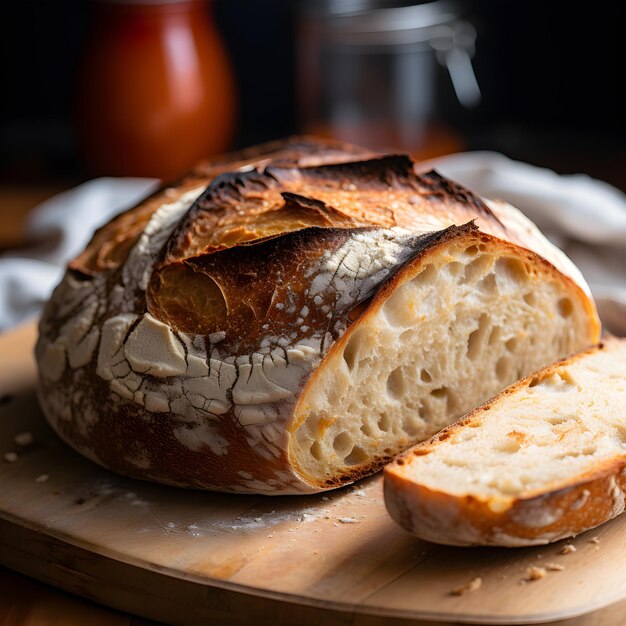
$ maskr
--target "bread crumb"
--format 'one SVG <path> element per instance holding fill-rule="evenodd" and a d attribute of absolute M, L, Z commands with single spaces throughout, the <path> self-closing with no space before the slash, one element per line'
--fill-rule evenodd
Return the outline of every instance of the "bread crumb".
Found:
<path fill-rule="evenodd" d="M 547 570 L 543 567 L 533 566 L 526 569 L 526 581 L 532 581 L 539 580 L 543 578 L 547 575 Z"/>
<path fill-rule="evenodd" d="M 328 501 L 329 499 L 328 497 L 324 496 L 320 499 L 322 499 L 322 501 Z"/>
<path fill-rule="evenodd" d="M 476 577 L 464 584 L 451 590 L 450 593 L 451 595 L 460 596 L 469 593 L 474 592 L 481 588 L 482 584 L 482 577 Z"/>
<path fill-rule="evenodd" d="M 563 571 L 566 567 L 562 565 L 557 563 L 546 563 L 545 568 L 549 571 Z"/>
<path fill-rule="evenodd" d="M 14 442 L 21 446 L 28 446 L 32 444 L 34 440 L 32 433 L 29 431 L 25 431 L 18 434 L 14 437 Z"/>
<path fill-rule="evenodd" d="M 599 537 L 595 536 L 588 540 L 588 543 L 597 544 L 601 543 L 600 542 Z"/>
<path fill-rule="evenodd" d="M 5 462 L 10 463 L 17 461 L 18 457 L 18 455 L 14 452 L 6 452 L 3 457 Z"/>
<path fill-rule="evenodd" d="M 561 549 L 560 553 L 563 554 L 567 554 L 572 553 L 576 551 L 576 547 L 571 544 L 567 544 Z"/>
<path fill-rule="evenodd" d="M 359 520 L 355 518 L 349 517 L 341 517 L 343 518 L 338 518 L 338 521 L 344 524 L 357 523 L 358 523 Z"/>
<path fill-rule="evenodd" d="M 35 478 L 35 482 L 37 483 L 41 483 L 45 482 L 49 479 L 49 475 L 47 474 L 41 474 Z"/>

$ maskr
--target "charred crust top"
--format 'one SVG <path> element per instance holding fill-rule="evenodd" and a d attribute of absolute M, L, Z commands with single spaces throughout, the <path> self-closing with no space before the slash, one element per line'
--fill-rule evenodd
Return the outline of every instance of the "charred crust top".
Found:
<path fill-rule="evenodd" d="M 341 334 L 371 297 L 402 265 L 415 256 L 449 227 L 476 219 L 497 232 L 505 229 L 480 198 L 434 171 L 417 175 L 414 162 L 405 155 L 375 157 L 359 149 L 331 143 L 322 144 L 307 138 L 272 144 L 201 164 L 174 189 L 161 190 L 101 228 L 83 253 L 69 267 L 84 277 L 107 271 L 113 277 L 121 268 L 156 209 L 188 192 L 205 187 L 177 223 L 159 252 L 142 294 L 136 293 L 137 306 L 177 331 L 201 335 L 222 332 L 233 351 L 249 349 L 261 339 L 292 333 L 300 339 L 322 334 L 322 346 Z M 350 255 L 350 246 L 360 246 L 359 255 Z M 307 310 L 309 320 L 299 313 Z M 357 156 L 362 160 L 345 160 Z"/>

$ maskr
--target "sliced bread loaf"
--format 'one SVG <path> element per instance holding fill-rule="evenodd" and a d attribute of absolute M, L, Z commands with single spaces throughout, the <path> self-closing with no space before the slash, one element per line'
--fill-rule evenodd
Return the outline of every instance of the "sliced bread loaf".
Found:
<path fill-rule="evenodd" d="M 514 384 L 436 435 L 400 456 L 385 469 L 385 501 L 391 515 L 403 528 L 424 539 L 443 544 L 518 546 L 548 543 L 579 534 L 624 512 L 626 481 L 626 340 L 612 338 L 599 345 L 556 363 Z"/>
<path fill-rule="evenodd" d="M 102 227 L 82 254 L 72 262 L 43 313 L 36 352 L 40 375 L 39 398 L 51 426 L 74 448 L 105 467 L 127 475 L 185 487 L 271 494 L 308 493 L 338 487 L 374 472 L 399 453 L 436 432 L 522 376 L 599 340 L 599 323 L 589 289 L 577 268 L 517 210 L 501 202 L 487 202 L 435 172 L 416 174 L 414 162 L 402 155 L 369 158 L 366 151 L 319 140 L 293 138 L 197 166 L 180 184 L 164 189 Z"/>

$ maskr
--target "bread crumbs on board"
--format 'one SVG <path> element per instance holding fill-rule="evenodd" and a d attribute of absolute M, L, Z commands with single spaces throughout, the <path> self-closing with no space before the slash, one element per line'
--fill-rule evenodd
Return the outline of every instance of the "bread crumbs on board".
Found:
<path fill-rule="evenodd" d="M 533 566 L 526 569 L 526 576 L 524 580 L 526 582 L 539 580 L 545 578 L 547 574 L 547 569 L 543 567 Z"/>
<path fill-rule="evenodd" d="M 560 551 L 561 554 L 567 554 L 571 553 L 576 552 L 576 547 L 572 544 L 566 544 Z"/>
<path fill-rule="evenodd" d="M 545 568 L 549 571 L 563 571 L 565 568 L 565 566 L 557 563 L 546 563 Z"/>
<path fill-rule="evenodd" d="M 471 593 L 476 591 L 481 588 L 482 584 L 482 577 L 475 577 L 466 583 L 455 588 L 450 591 L 450 595 L 459 596 L 463 595 L 467 593 Z"/>
<path fill-rule="evenodd" d="M 28 431 L 24 431 L 15 435 L 14 440 L 16 444 L 24 447 L 32 444 L 34 440 L 32 433 Z"/>

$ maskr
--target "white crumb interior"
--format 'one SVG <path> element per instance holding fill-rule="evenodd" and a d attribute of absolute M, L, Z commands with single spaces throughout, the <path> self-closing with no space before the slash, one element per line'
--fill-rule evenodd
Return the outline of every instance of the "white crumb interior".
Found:
<path fill-rule="evenodd" d="M 344 347 L 325 360 L 300 403 L 290 452 L 303 473 L 321 481 L 368 466 L 375 458 L 388 457 L 428 437 L 513 382 L 543 366 L 589 343 L 588 315 L 565 284 L 538 274 L 532 263 L 513 254 L 500 257 L 479 240 L 475 246 L 453 242 L 430 262 L 426 258 L 415 274 L 400 285 L 378 310 L 351 330 Z"/>
<path fill-rule="evenodd" d="M 592 471 L 603 463 L 626 455 L 626 346 L 615 343 L 611 347 L 559 368 L 550 376 L 533 378 L 529 386 L 501 398 L 495 406 L 475 419 L 476 427 L 466 426 L 435 446 L 432 452 L 412 458 L 402 467 L 408 477 L 430 488 L 458 495 L 470 494 L 484 498 L 499 496 L 519 497 L 537 490 L 554 489 L 571 479 Z"/>

